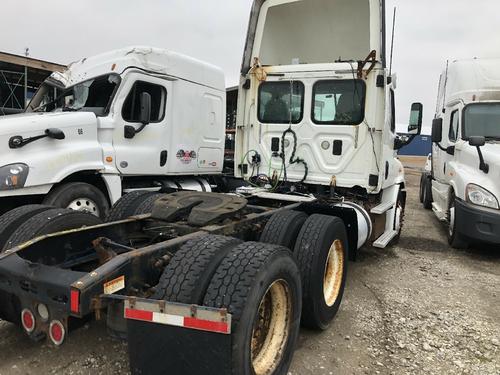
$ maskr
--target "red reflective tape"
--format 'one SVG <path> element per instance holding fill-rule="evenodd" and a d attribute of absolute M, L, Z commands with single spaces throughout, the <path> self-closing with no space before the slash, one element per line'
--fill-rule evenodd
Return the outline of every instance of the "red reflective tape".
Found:
<path fill-rule="evenodd" d="M 80 302 L 79 300 L 80 294 L 79 290 L 72 289 L 70 292 L 70 308 L 72 313 L 74 313 L 78 314 L 80 311 L 79 306 L 80 308 Z"/>
<path fill-rule="evenodd" d="M 224 322 L 218 322 L 203 320 L 188 317 L 184 317 L 184 327 L 189 328 L 212 332 L 222 333 L 229 334 L 228 324 Z"/>
<path fill-rule="evenodd" d="M 151 322 L 153 321 L 153 312 L 147 311 L 129 309 L 125 309 L 125 318 L 127 319 L 144 321 Z"/>

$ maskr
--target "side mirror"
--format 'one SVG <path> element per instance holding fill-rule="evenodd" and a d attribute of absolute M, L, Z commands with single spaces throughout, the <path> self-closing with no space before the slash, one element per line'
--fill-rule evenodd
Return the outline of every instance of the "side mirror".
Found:
<path fill-rule="evenodd" d="M 486 138 L 483 136 L 473 136 L 469 137 L 469 144 L 472 146 L 477 147 L 481 147 L 485 145 L 486 143 Z"/>
<path fill-rule="evenodd" d="M 142 92 L 140 96 L 140 107 L 139 122 L 143 125 L 148 125 L 151 121 L 151 96 L 150 94 L 146 92 Z"/>
<path fill-rule="evenodd" d="M 63 131 L 59 129 L 55 128 L 45 129 L 45 135 L 49 138 L 59 140 L 63 140 L 65 139 L 65 135 Z"/>
<path fill-rule="evenodd" d="M 410 122 L 409 121 L 408 134 L 411 135 L 418 135 L 421 133 L 423 117 L 423 105 L 420 103 L 413 103 L 411 107 Z"/>
<path fill-rule="evenodd" d="M 442 136 L 443 120 L 442 118 L 438 118 L 433 120 L 432 127 L 432 142 L 435 143 L 440 143 L 442 140 Z"/>

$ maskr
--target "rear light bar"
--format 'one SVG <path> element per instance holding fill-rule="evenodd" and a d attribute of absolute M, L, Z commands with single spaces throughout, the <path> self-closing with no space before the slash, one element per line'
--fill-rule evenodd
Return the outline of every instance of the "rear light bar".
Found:
<path fill-rule="evenodd" d="M 169 304 L 161 301 L 145 300 L 138 302 L 125 301 L 125 308 L 124 315 L 126 319 L 145 322 L 174 326 L 203 331 L 229 335 L 231 332 L 231 315 L 227 314 L 226 310 L 210 309 L 201 307 L 175 304 Z"/>
<path fill-rule="evenodd" d="M 76 314 L 80 314 L 80 291 L 76 289 L 71 289 L 70 294 L 70 309 L 72 313 Z"/>

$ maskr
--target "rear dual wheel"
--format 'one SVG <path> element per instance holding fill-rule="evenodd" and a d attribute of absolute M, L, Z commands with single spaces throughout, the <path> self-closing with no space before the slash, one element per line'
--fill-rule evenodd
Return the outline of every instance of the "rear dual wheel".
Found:
<path fill-rule="evenodd" d="M 286 374 L 291 362 L 300 324 L 301 300 L 301 288 L 298 268 L 289 251 L 283 247 L 267 244 L 250 242 L 244 243 L 234 238 L 212 235 L 208 235 L 187 242 L 178 251 L 167 266 L 154 293 L 153 298 L 188 304 L 197 304 L 217 308 L 226 308 L 232 316 L 232 374 L 269 375 Z M 220 350 L 217 348 L 210 348 L 207 350 Z"/>
<path fill-rule="evenodd" d="M 322 215 L 311 215 L 302 227 L 297 239 L 294 250 L 294 255 L 297 260 L 301 272 L 303 297 L 302 324 L 306 327 L 313 329 L 325 330 L 337 314 L 342 300 L 347 276 L 348 254 L 348 248 L 347 235 L 344 223 L 340 218 Z"/>
<path fill-rule="evenodd" d="M 274 214 L 268 222 L 261 237 L 261 241 L 287 247 L 292 250 L 301 272 L 303 295 L 302 324 L 309 328 L 322 330 L 326 329 L 337 313 L 341 303 L 346 282 L 348 258 L 348 245 L 345 224 L 340 218 L 322 215 L 313 215 L 309 217 L 303 212 L 285 210 Z"/>

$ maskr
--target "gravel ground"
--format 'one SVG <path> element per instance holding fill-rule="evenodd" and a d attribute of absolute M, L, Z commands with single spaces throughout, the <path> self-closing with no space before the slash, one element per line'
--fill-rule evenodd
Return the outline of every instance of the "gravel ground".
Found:
<path fill-rule="evenodd" d="M 423 210 L 418 202 L 419 172 L 410 168 L 407 175 L 409 194 L 406 216 L 406 223 L 400 243 L 393 248 L 382 250 L 370 248 L 362 250 L 359 262 L 350 264 L 348 285 L 340 312 L 330 329 L 322 333 L 302 331 L 295 357 L 289 375 L 350 374 L 463 374 L 500 375 L 500 250 L 482 247 L 465 251 L 456 251 L 448 247 L 444 228 L 430 212 Z M 13 374 L 127 374 L 126 344 L 107 337 L 103 323 L 94 322 L 72 333 L 63 347 L 58 349 L 43 344 L 30 342 L 16 327 L 0 321 L 0 375 Z"/>

